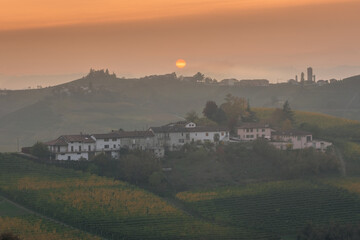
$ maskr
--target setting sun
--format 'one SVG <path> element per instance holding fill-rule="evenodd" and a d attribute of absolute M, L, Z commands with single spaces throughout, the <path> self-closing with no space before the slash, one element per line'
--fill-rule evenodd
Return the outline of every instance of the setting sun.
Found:
<path fill-rule="evenodd" d="M 187 65 L 186 64 L 185 60 L 181 59 L 178 59 L 176 62 L 176 66 L 179 68 L 183 68 Z"/>

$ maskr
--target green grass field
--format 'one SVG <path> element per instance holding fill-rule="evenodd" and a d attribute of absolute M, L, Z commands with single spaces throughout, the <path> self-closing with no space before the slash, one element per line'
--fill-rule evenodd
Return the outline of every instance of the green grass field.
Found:
<path fill-rule="evenodd" d="M 100 239 L 100 238 L 86 233 L 82 231 L 73 229 L 68 227 L 37 216 L 22 208 L 20 208 L 12 203 L 0 197 L 0 233 L 5 232 L 11 232 L 17 235 L 22 239 L 27 240 L 45 240 L 52 239 L 57 240 L 64 239 L 85 240 L 89 239 L 94 240 Z"/>
<path fill-rule="evenodd" d="M 29 214 L 29 213 L 20 208 L 17 207 L 11 203 L 0 197 L 0 217 L 12 217 L 21 216 Z"/>
<path fill-rule="evenodd" d="M 141 189 L 123 182 L 71 170 L 38 164 L 28 160 L 4 154 L 0 156 L 0 192 L 15 201 L 47 216 L 107 238 L 114 239 L 237 239 L 272 239 L 271 234 L 260 231 L 255 231 L 237 226 L 221 225 L 193 217 L 157 196 Z"/>

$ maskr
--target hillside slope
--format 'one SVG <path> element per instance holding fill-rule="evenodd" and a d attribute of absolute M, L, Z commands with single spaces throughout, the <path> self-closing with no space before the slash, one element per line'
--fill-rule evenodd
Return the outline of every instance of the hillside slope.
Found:
<path fill-rule="evenodd" d="M 337 83 L 321 87 L 317 86 L 307 86 L 303 87 L 284 84 L 271 85 L 267 87 L 236 87 L 200 84 L 188 82 L 182 82 L 173 74 L 146 77 L 139 79 L 129 79 L 117 78 L 113 75 L 108 75 L 100 71 L 72 82 L 45 89 L 0 92 L 0 151 L 16 151 L 18 139 L 21 146 L 31 145 L 38 140 L 48 140 L 62 134 L 84 132 L 90 133 L 107 131 L 120 128 L 127 129 L 144 129 L 152 125 L 159 125 L 171 121 L 179 120 L 187 111 L 196 110 L 199 114 L 207 100 L 215 100 L 220 104 L 228 93 L 249 99 L 252 107 L 280 107 L 285 100 L 289 100 L 293 109 L 325 113 L 337 116 L 360 120 L 360 76 L 356 76 Z"/>

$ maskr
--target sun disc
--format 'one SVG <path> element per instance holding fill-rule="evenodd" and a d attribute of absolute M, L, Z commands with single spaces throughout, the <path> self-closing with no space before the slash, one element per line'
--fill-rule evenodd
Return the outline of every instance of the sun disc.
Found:
<path fill-rule="evenodd" d="M 176 66 L 179 68 L 183 68 L 187 65 L 186 64 L 185 60 L 181 59 L 178 59 L 176 62 Z"/>

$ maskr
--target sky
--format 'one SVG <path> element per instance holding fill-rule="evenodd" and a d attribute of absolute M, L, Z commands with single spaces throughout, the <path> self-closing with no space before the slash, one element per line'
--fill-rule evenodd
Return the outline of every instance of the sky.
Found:
<path fill-rule="evenodd" d="M 199 71 L 217 79 L 230 78 L 244 79 L 265 78 L 273 82 L 284 82 L 312 66 L 318 79 L 341 78 L 360 74 L 360 32 L 357 28 L 360 24 L 360 0 L 319 0 L 315 1 L 301 0 L 186 0 L 179 1 L 157 0 L 134 0 L 130 1 L 116 0 L 0 0 L 0 88 L 18 89 L 32 87 L 53 85 L 76 79 L 86 74 L 90 68 L 100 69 L 107 68 L 121 77 L 134 77 L 175 72 L 179 75 L 192 75 Z M 186 60 L 187 66 L 183 69 L 176 69 L 175 62 L 180 58 Z"/>

